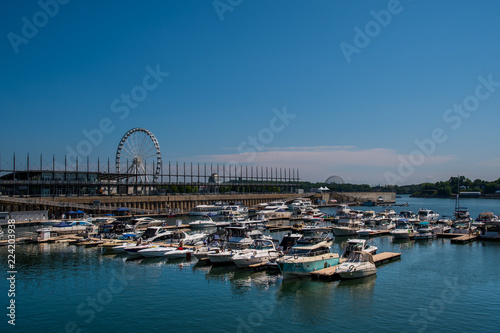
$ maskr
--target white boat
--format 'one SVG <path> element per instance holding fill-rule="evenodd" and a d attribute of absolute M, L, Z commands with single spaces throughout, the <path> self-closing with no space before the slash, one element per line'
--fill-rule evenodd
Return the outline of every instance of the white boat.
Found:
<path fill-rule="evenodd" d="M 158 247 L 158 245 L 154 245 L 149 243 L 137 243 L 136 245 L 130 246 L 124 248 L 125 252 L 132 255 L 136 255 L 141 250 L 147 249 L 155 247 Z"/>
<path fill-rule="evenodd" d="M 204 246 L 197 249 L 193 252 L 193 255 L 199 260 L 206 260 L 210 259 L 208 257 L 209 254 L 214 254 L 220 251 L 220 247 L 218 246 Z"/>
<path fill-rule="evenodd" d="M 349 279 L 360 278 L 376 274 L 377 270 L 372 257 L 370 253 L 358 251 L 355 251 L 350 253 L 350 254 L 346 261 L 345 261 L 337 267 L 335 273 L 340 275 L 341 279 Z"/>
<path fill-rule="evenodd" d="M 288 206 L 282 201 L 276 201 L 270 203 L 261 210 L 257 212 L 257 215 L 262 216 L 262 218 L 269 219 L 283 219 L 290 218 L 292 214 L 292 212 L 288 211 Z"/>
<path fill-rule="evenodd" d="M 162 241 L 169 244 L 182 242 L 186 245 L 195 245 L 209 235 L 205 233 L 198 233 L 188 234 L 181 230 L 167 230 L 162 227 L 148 227 L 141 237 L 144 241 L 151 242 L 158 242 Z"/>
<path fill-rule="evenodd" d="M 166 252 L 174 251 L 177 248 L 173 247 L 170 247 L 159 246 L 155 247 L 147 248 L 137 251 L 137 255 L 138 254 L 145 257 L 162 257 L 164 256 Z"/>
<path fill-rule="evenodd" d="M 360 221 L 360 220 L 356 218 L 357 219 L 340 220 L 337 224 L 332 227 L 332 231 L 335 236 L 344 236 L 357 235 L 357 231 L 362 229 L 364 227 L 364 223 Z"/>
<path fill-rule="evenodd" d="M 420 222 L 417 227 L 416 234 L 415 232 L 414 239 L 416 240 L 427 239 L 431 239 L 435 237 L 436 237 L 435 231 L 433 227 L 431 226 L 430 226 L 429 222 Z"/>
<path fill-rule="evenodd" d="M 113 250 L 118 253 L 126 253 L 126 248 L 129 247 L 136 246 L 136 243 L 126 243 L 112 247 L 112 251 Z"/>
<path fill-rule="evenodd" d="M 361 251 L 366 252 L 371 254 L 375 254 L 378 249 L 377 247 L 368 244 L 366 240 L 367 239 L 351 239 L 347 241 L 347 242 L 343 252 L 342 253 L 340 257 L 342 259 L 347 259 L 352 252 Z"/>
<path fill-rule="evenodd" d="M 246 249 L 252 244 L 254 240 L 249 234 L 252 232 L 256 232 L 262 234 L 259 230 L 249 230 L 243 226 L 231 226 L 226 228 L 226 236 L 227 242 L 220 246 L 220 248 L 214 252 L 207 254 L 208 258 L 212 263 L 219 264 L 227 264 L 231 263 L 231 258 L 236 252 L 241 250 Z"/>
<path fill-rule="evenodd" d="M 301 228 L 302 233 L 303 232 L 327 232 L 331 231 L 331 227 L 326 226 L 322 221 L 317 221 L 311 224 L 305 225 Z"/>
<path fill-rule="evenodd" d="M 189 213 L 189 215 L 194 216 L 205 216 L 203 215 L 215 216 L 219 214 L 219 213 L 223 208 L 222 204 L 215 204 L 213 205 L 199 205 L 192 209 Z"/>
<path fill-rule="evenodd" d="M 439 214 L 434 212 L 434 211 L 427 209 L 420 208 L 418 212 L 418 217 L 419 221 L 423 222 L 427 221 L 428 222 L 436 222 L 439 220 L 440 216 Z"/>
<path fill-rule="evenodd" d="M 201 220 L 197 220 L 189 223 L 190 227 L 193 228 L 204 228 L 215 227 L 217 226 L 217 222 L 213 221 L 208 215 L 204 215 Z"/>
<path fill-rule="evenodd" d="M 159 220 L 151 217 L 141 217 L 133 220 L 135 228 L 139 227 L 140 226 L 158 226 L 163 225 L 164 221 L 163 220 Z"/>
<path fill-rule="evenodd" d="M 407 219 L 409 223 L 414 223 L 419 221 L 419 220 L 418 216 L 411 211 L 401 211 L 400 214 L 401 217 Z"/>
<path fill-rule="evenodd" d="M 371 228 L 364 228 L 362 229 L 356 231 L 356 232 L 359 237 L 368 237 L 373 234 L 377 231 Z"/>
<path fill-rule="evenodd" d="M 398 219 L 396 223 L 396 228 L 390 232 L 394 240 L 395 239 L 409 239 L 411 235 L 413 235 L 415 231 L 413 225 L 406 219 Z"/>
<path fill-rule="evenodd" d="M 337 207 L 336 211 L 336 215 L 343 215 L 351 212 L 351 211 L 350 207 L 346 204 L 339 204 Z"/>
<path fill-rule="evenodd" d="M 171 259 L 181 259 L 188 258 L 193 252 L 193 250 L 180 247 L 179 248 L 175 248 L 173 251 L 169 251 L 164 253 L 164 257 Z"/>
<path fill-rule="evenodd" d="M 47 227 L 56 225 L 62 222 L 59 220 L 49 220 L 47 221 L 43 221 L 40 223 L 44 226 L 48 226 Z"/>
<path fill-rule="evenodd" d="M 238 253 L 232 256 L 231 261 L 239 267 L 243 268 L 258 264 L 263 264 L 278 257 L 279 253 L 276 249 L 273 242 L 271 240 L 263 239 L 256 239 L 249 248 Z"/>
<path fill-rule="evenodd" d="M 316 206 L 313 206 L 311 200 L 306 198 L 297 198 L 299 199 L 295 199 L 289 206 L 292 210 L 298 210 L 302 211 L 308 208 L 313 208 Z"/>

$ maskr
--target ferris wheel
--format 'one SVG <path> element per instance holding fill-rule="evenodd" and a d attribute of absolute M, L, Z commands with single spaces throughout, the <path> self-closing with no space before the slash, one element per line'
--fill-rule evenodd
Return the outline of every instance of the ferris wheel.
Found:
<path fill-rule="evenodd" d="M 116 152 L 116 173 L 127 174 L 127 178 L 134 177 L 144 182 L 157 181 L 161 171 L 162 164 L 160 146 L 155 136 L 148 130 L 141 128 L 133 128 L 126 133 L 121 139 Z"/>

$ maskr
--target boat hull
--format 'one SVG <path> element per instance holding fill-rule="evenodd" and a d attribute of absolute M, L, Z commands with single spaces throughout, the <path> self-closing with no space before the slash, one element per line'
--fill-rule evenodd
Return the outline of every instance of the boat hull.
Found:
<path fill-rule="evenodd" d="M 372 275 L 376 274 L 377 270 L 374 266 L 373 268 L 369 268 L 361 270 L 351 271 L 338 272 L 339 276 L 343 279 L 354 279 L 361 278 Z"/>
<path fill-rule="evenodd" d="M 319 258 L 305 258 L 297 257 L 285 259 L 278 263 L 279 267 L 282 272 L 284 277 L 303 276 L 309 276 L 311 272 L 312 272 L 339 264 L 339 259 L 338 255 L 330 255 L 328 256 L 322 256 Z"/>
<path fill-rule="evenodd" d="M 357 231 L 360 229 L 349 228 L 341 227 L 332 227 L 332 231 L 335 236 L 348 236 L 357 235 Z"/>

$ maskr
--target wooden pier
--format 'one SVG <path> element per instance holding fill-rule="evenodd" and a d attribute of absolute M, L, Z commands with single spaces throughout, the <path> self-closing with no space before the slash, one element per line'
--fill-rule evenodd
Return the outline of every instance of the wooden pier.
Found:
<path fill-rule="evenodd" d="M 476 240 L 479 237 L 475 234 L 465 234 L 451 239 L 451 243 L 458 244 L 463 244 L 471 242 Z"/>
<path fill-rule="evenodd" d="M 324 281 L 328 281 L 340 279 L 336 273 L 336 269 L 338 265 L 337 265 L 326 268 L 316 271 L 310 273 L 310 275 L 313 280 Z M 401 253 L 385 252 L 379 254 L 373 255 L 373 259 L 376 266 L 380 266 L 381 265 L 401 258 Z"/>

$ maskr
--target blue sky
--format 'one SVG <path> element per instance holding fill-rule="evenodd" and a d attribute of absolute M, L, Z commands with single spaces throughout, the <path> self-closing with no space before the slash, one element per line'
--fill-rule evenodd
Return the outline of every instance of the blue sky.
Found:
<path fill-rule="evenodd" d="M 109 120 L 108 130 L 90 152 L 81 150 L 81 158 L 112 160 L 121 137 L 131 128 L 142 127 L 154 133 L 160 144 L 164 161 L 228 163 L 298 168 L 304 180 L 321 181 L 334 174 L 352 183 L 384 184 L 389 183 L 406 184 L 443 180 L 455 175 L 492 180 L 500 178 L 500 152 L 496 149 L 500 136 L 500 65 L 499 22 L 500 3 L 493 1 L 468 2 L 419 0 L 385 1 L 173 1 L 73 1 L 55 6 L 55 0 L 2 2 L 0 8 L 2 40 L 0 44 L 0 104 L 3 125 L 0 134 L 0 152 L 2 167 L 9 167 L 15 151 L 19 167 L 25 166 L 24 158 L 28 152 L 36 166 L 41 153 L 50 167 L 53 153 L 62 162 L 69 148 L 75 151 L 86 138 L 82 131 L 98 131 L 100 122 Z M 120 99 L 134 91 L 140 100 L 126 115 L 115 108 L 127 105 Z M 150 77 L 146 82 L 152 89 L 144 90 L 144 78 L 154 70 L 161 72 L 159 82 Z M 471 110 L 460 114 L 448 109 L 465 102 Z M 346 56 L 341 45 L 347 45 L 358 50 Z M 26 26 L 26 22 L 38 24 L 36 34 Z M 437 128 L 439 132 L 438 141 L 432 134 Z M 415 141 L 428 143 L 422 148 Z M 258 145 L 250 144 L 252 136 Z"/>

